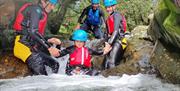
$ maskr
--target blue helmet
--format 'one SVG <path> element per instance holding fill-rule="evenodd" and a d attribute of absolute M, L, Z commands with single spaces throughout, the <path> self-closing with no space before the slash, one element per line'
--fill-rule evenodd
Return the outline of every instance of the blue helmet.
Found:
<path fill-rule="evenodd" d="M 117 1 L 115 0 L 104 0 L 104 6 L 107 7 L 117 4 Z"/>
<path fill-rule="evenodd" d="M 59 2 L 56 0 L 49 0 L 50 3 L 55 5 L 56 4 Z"/>
<path fill-rule="evenodd" d="M 74 31 L 72 35 L 72 40 L 77 41 L 75 40 L 80 41 L 87 41 L 88 37 L 88 35 L 84 30 L 78 29 Z"/>
<path fill-rule="evenodd" d="M 91 3 L 94 4 L 99 4 L 100 2 L 100 0 L 91 0 Z"/>

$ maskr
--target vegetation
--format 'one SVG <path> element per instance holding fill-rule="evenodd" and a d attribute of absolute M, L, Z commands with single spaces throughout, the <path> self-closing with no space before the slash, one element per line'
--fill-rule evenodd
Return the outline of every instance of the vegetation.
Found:
<path fill-rule="evenodd" d="M 126 17 L 127 21 L 128 29 L 131 30 L 135 27 L 135 26 L 140 25 L 148 24 L 148 21 L 147 16 L 151 13 L 152 7 L 152 0 L 118 0 L 118 4 L 117 7 L 118 11 L 120 11 Z M 84 8 L 90 5 L 90 0 L 77 0 L 76 2 L 68 7 L 66 14 L 64 18 L 64 20 L 60 29 L 59 32 L 64 33 L 71 33 L 73 29 L 74 29 L 77 24 L 77 20 Z M 101 7 L 105 10 L 104 6 L 103 5 L 103 0 L 101 0 Z"/>

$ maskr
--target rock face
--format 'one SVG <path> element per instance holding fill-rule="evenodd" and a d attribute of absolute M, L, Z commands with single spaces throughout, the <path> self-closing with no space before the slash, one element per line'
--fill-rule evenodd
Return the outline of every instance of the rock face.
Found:
<path fill-rule="evenodd" d="M 151 58 L 151 64 L 153 64 L 159 71 L 161 75 L 161 77 L 163 77 L 166 81 L 176 84 L 180 84 L 180 69 L 179 71 L 180 67 L 180 58 L 179 54 L 170 52 L 159 42 L 159 44 L 158 42 L 155 50 L 154 53 Z"/>
<path fill-rule="evenodd" d="M 156 43 L 156 46 L 153 54 L 151 58 L 152 61 L 151 62 L 159 71 L 162 77 L 166 79 L 166 80 L 170 82 L 179 84 L 180 82 L 180 54 L 179 56 L 180 52 L 180 0 L 159 0 L 158 3 L 158 5 L 155 10 L 155 15 L 153 20 L 151 24 L 150 30 L 148 32 Z"/>
<path fill-rule="evenodd" d="M 30 71 L 28 70 L 27 65 L 20 60 L 16 58 L 11 54 L 6 54 L 5 56 L 1 55 L 0 58 L 0 79 L 5 79 L 19 77 L 23 77 L 29 75 L 30 75 Z"/>
<path fill-rule="evenodd" d="M 180 3 L 180 0 L 159 0 L 158 5 L 155 10 L 155 14 L 154 19 L 151 25 L 151 30 L 153 31 L 149 31 L 149 32 L 154 40 L 158 39 L 164 44 L 162 45 L 166 45 L 165 47 L 172 51 L 180 52 L 180 22 L 179 24 L 180 20 L 180 4 L 179 6 L 177 5 L 176 4 Z M 177 1 L 175 2 L 172 1 Z M 169 47 L 170 46 L 172 47 Z"/>

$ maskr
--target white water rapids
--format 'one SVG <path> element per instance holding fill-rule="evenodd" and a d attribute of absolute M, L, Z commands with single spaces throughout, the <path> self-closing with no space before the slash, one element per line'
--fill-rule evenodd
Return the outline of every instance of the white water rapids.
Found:
<path fill-rule="evenodd" d="M 78 75 L 76 76 L 69 76 L 57 74 L 53 74 L 49 76 L 31 76 L 23 78 L 13 79 L 4 80 L 0 80 L 0 91 L 180 91 L 180 87 L 179 86 L 165 83 L 163 83 L 159 80 L 153 76 L 140 74 L 136 75 L 125 75 L 125 74 L 121 77 L 116 77 L 114 76 L 106 78 L 102 76 L 97 76 L 95 77 Z"/>

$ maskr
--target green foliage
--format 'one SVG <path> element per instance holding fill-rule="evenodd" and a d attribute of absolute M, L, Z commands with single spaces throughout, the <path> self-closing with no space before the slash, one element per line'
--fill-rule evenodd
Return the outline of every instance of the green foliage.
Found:
<path fill-rule="evenodd" d="M 124 14 L 127 20 L 127 24 L 130 31 L 131 30 L 136 26 L 139 25 L 143 25 L 148 23 L 148 18 L 147 18 L 150 13 L 151 13 L 152 7 L 152 0 L 118 0 L 118 2 L 117 9 L 123 14 Z"/>
<path fill-rule="evenodd" d="M 140 25 L 148 24 L 148 20 L 147 16 L 151 13 L 152 7 L 152 0 L 117 0 L 118 2 L 117 6 L 117 10 L 122 13 L 126 17 L 127 21 L 127 25 L 129 30 L 132 30 L 135 26 Z M 90 1 L 91 0 L 78 0 L 80 1 L 76 1 L 76 3 L 71 5 L 70 6 L 67 10 L 66 14 L 64 18 L 65 18 L 61 27 L 59 31 L 59 32 L 64 33 L 71 33 L 73 31 L 77 24 L 78 19 L 84 8 L 91 4 Z M 103 0 L 101 0 L 101 6 L 105 12 L 105 7 L 103 5 Z M 106 14 L 107 16 L 107 13 Z"/>
<path fill-rule="evenodd" d="M 70 6 L 67 10 L 66 14 L 64 18 L 63 24 L 62 24 L 60 29 L 59 32 L 62 33 L 71 34 L 72 32 L 75 28 L 77 24 L 78 19 L 84 8 L 88 6 L 89 4 L 90 6 L 90 0 L 82 0 L 84 1 L 81 0 L 80 1 L 76 1 L 75 4 L 70 5 Z"/>

